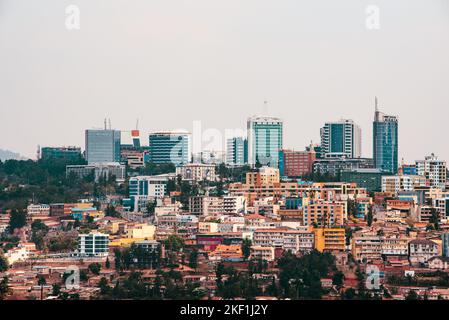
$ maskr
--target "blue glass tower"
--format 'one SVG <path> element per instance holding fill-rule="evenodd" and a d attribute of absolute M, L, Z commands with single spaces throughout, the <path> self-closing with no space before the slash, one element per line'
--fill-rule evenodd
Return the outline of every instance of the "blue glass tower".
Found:
<path fill-rule="evenodd" d="M 386 115 L 378 111 L 377 106 L 377 98 L 376 100 L 376 108 L 373 126 L 373 155 L 375 167 L 385 172 L 396 174 L 398 170 L 398 117 Z"/>
<path fill-rule="evenodd" d="M 85 133 L 86 155 L 86 159 L 89 164 L 95 163 L 118 162 L 120 161 L 121 132 L 118 130 L 112 130 L 108 129 L 100 130 L 95 129 L 91 130 L 86 130 Z"/>
<path fill-rule="evenodd" d="M 281 119 L 272 117 L 253 117 L 248 119 L 247 123 L 248 145 L 248 163 L 252 165 L 260 164 L 260 165 L 278 168 L 279 163 L 279 151 L 283 149 L 283 122 Z"/>
<path fill-rule="evenodd" d="M 181 165 L 189 162 L 189 133 L 185 132 L 158 132 L 149 134 L 149 161 L 157 164 L 168 163 L 172 163 L 176 165 Z"/>

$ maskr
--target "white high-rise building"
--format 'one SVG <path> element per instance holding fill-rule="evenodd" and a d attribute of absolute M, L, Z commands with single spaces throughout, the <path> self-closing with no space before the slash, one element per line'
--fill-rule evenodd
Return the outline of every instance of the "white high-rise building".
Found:
<path fill-rule="evenodd" d="M 321 130 L 321 141 L 322 153 L 325 158 L 361 158 L 361 128 L 351 120 L 347 119 L 343 119 L 337 122 L 331 122 L 325 123 L 324 127 Z"/>
<path fill-rule="evenodd" d="M 438 160 L 434 153 L 429 156 L 425 157 L 425 160 L 419 160 L 415 161 L 416 166 L 417 174 L 425 177 L 431 187 L 444 188 L 446 182 L 447 176 L 447 172 L 446 161 Z"/>

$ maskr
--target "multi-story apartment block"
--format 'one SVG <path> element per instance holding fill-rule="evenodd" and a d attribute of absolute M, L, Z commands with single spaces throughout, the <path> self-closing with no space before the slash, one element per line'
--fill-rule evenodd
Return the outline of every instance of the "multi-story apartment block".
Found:
<path fill-rule="evenodd" d="M 37 216 L 49 216 L 50 214 L 50 205 L 44 204 L 31 204 L 27 206 L 27 214 L 32 217 Z"/>
<path fill-rule="evenodd" d="M 425 157 L 425 160 L 416 160 L 416 170 L 418 175 L 425 177 L 431 187 L 444 188 L 446 183 L 447 176 L 447 172 L 446 161 L 438 160 L 434 153 L 429 156 Z"/>
<path fill-rule="evenodd" d="M 294 177 L 298 177 L 303 176 L 309 174 L 313 171 L 313 164 L 316 159 L 316 153 L 313 151 L 301 151 L 285 150 L 286 149 L 279 151 L 279 168 L 281 176 Z"/>
<path fill-rule="evenodd" d="M 109 248 L 109 234 L 97 233 L 93 232 L 86 234 L 78 234 L 78 249 L 77 254 L 80 256 L 107 256 Z"/>
<path fill-rule="evenodd" d="M 313 201 L 303 206 L 303 213 L 304 225 L 313 226 L 321 228 L 326 227 L 343 226 L 346 216 L 346 208 L 343 202 L 314 201 Z"/>
<path fill-rule="evenodd" d="M 408 243 L 410 239 L 401 235 L 388 235 L 382 237 L 382 255 L 385 256 L 407 256 L 408 254 Z"/>
<path fill-rule="evenodd" d="M 374 232 L 358 232 L 353 235 L 352 240 L 352 252 L 353 256 L 357 261 L 362 262 L 368 262 L 381 259 L 382 248 L 382 244 L 381 237 Z"/>
<path fill-rule="evenodd" d="M 313 232 L 309 231 L 297 230 L 286 228 L 272 228 L 270 229 L 258 229 L 254 231 L 253 236 L 253 242 L 254 246 L 269 247 L 278 247 L 291 252 L 295 254 L 300 252 L 303 253 L 313 250 L 314 246 L 314 236 Z"/>
<path fill-rule="evenodd" d="M 176 174 L 181 176 L 183 180 L 194 181 L 201 181 L 205 180 L 210 181 L 216 181 L 217 178 L 215 170 L 215 165 L 213 164 L 189 163 L 190 164 L 185 164 L 176 168 Z"/>
<path fill-rule="evenodd" d="M 314 235 L 315 249 L 321 252 L 343 251 L 346 249 L 346 245 L 345 228 L 315 228 L 314 231 Z"/>
<path fill-rule="evenodd" d="M 275 260 L 275 248 L 271 246 L 256 246 L 252 245 L 251 248 L 250 259 L 259 260 L 259 259 L 264 260 L 270 262 Z"/>
<path fill-rule="evenodd" d="M 382 192 L 389 192 L 393 194 L 397 194 L 401 191 L 413 191 L 417 187 L 421 187 L 426 186 L 426 180 L 423 176 L 415 175 L 394 175 L 390 176 L 382 176 Z"/>
<path fill-rule="evenodd" d="M 430 240 L 424 239 L 416 239 L 409 242 L 409 260 L 412 265 L 423 265 L 427 263 L 429 259 L 439 254 L 438 245 L 434 242 Z"/>
<path fill-rule="evenodd" d="M 66 176 L 69 177 L 73 174 L 78 177 L 83 178 L 93 174 L 95 182 L 97 182 L 102 178 L 106 180 L 114 176 L 117 182 L 124 182 L 126 177 L 126 166 L 117 162 L 113 162 L 109 163 L 104 162 L 100 163 L 94 163 L 86 165 L 66 165 Z"/>

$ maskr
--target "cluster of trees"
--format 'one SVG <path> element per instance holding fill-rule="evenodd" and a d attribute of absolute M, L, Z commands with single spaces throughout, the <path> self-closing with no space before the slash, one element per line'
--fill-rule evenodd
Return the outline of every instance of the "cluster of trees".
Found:
<path fill-rule="evenodd" d="M 115 269 L 119 271 L 134 269 L 146 269 L 150 268 L 153 269 L 158 268 L 161 264 L 160 250 L 147 250 L 141 247 L 137 246 L 133 244 L 130 248 L 118 249 L 114 250 L 115 260 Z"/>
<path fill-rule="evenodd" d="M 76 160 L 64 159 L 53 159 L 33 161 L 34 160 L 8 160 L 4 162 L 0 162 L 0 189 L 3 190 L 0 194 L 0 206 L 3 210 L 10 209 L 24 209 L 32 199 L 41 203 L 74 202 L 81 197 L 87 196 L 102 197 L 109 193 L 127 194 L 126 186 L 117 186 L 115 182 L 115 177 L 100 177 L 99 181 L 95 182 L 95 178 L 93 173 L 83 178 L 79 178 L 76 174 L 70 174 L 66 177 L 66 165 L 81 165 L 86 164 L 85 160 L 81 158 Z"/>
<path fill-rule="evenodd" d="M 226 166 L 224 163 L 222 163 L 216 167 L 216 172 L 220 177 L 222 180 L 230 182 L 244 182 L 246 178 L 246 174 L 247 172 L 251 172 L 253 169 L 248 165 L 241 166 L 231 167 Z"/>
<path fill-rule="evenodd" d="M 329 253 L 321 253 L 315 250 L 303 256 L 298 257 L 287 251 L 278 261 L 278 266 L 280 269 L 279 279 L 280 289 L 280 295 L 285 298 L 296 299 L 320 299 L 324 293 L 320 279 L 327 276 L 331 271 L 336 271 L 335 258 Z"/>
<path fill-rule="evenodd" d="M 197 283 L 191 283 L 183 284 L 181 274 L 173 270 L 166 272 L 159 269 L 156 272 L 156 277 L 152 280 L 144 280 L 140 272 L 133 271 L 126 277 L 117 281 L 113 284 L 103 277 L 100 281 L 98 285 L 100 292 L 98 299 L 105 299 L 109 300 L 120 299 L 149 300 L 158 300 L 163 299 L 178 300 L 196 300 L 200 299 L 206 295 L 206 290 Z"/>
<path fill-rule="evenodd" d="M 261 294 L 262 290 L 258 281 L 248 272 L 239 272 L 233 267 L 226 267 L 223 263 L 219 263 L 216 269 L 216 276 L 217 294 L 225 299 L 232 299 L 240 297 L 250 300 Z"/>

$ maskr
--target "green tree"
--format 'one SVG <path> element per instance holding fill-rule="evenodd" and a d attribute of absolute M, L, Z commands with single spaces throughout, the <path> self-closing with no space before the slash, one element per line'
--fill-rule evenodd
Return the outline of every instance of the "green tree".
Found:
<path fill-rule="evenodd" d="M 88 267 L 89 271 L 96 275 L 99 275 L 101 270 L 101 264 L 99 263 L 92 263 L 88 265 Z"/>
<path fill-rule="evenodd" d="M 419 298 L 419 297 L 416 291 L 414 290 L 409 290 L 409 291 L 405 299 L 408 300 L 418 300 Z"/>
<path fill-rule="evenodd" d="M 198 251 L 195 247 L 191 252 L 189 258 L 189 267 L 195 269 L 198 267 Z"/>
<path fill-rule="evenodd" d="M 8 270 L 8 261 L 1 252 L 0 250 L 0 272 L 4 272 Z"/>
<path fill-rule="evenodd" d="M 10 215 L 9 228 L 10 232 L 13 233 L 15 229 L 18 229 L 24 227 L 26 224 L 27 216 L 25 212 L 17 210 L 12 210 Z"/>
<path fill-rule="evenodd" d="M 344 278 L 345 278 L 344 274 L 340 271 L 338 271 L 334 273 L 332 279 L 332 284 L 336 286 L 338 288 L 336 289 L 341 289 L 343 286 Z"/>
<path fill-rule="evenodd" d="M 249 258 L 251 251 L 251 247 L 252 243 L 250 239 L 246 238 L 242 240 L 242 252 L 245 260 L 247 260 Z"/>
<path fill-rule="evenodd" d="M 368 209 L 367 218 L 367 222 L 368 226 L 371 226 L 373 221 L 373 209 L 372 205 L 369 205 Z"/>
<path fill-rule="evenodd" d="M 9 294 L 10 290 L 8 284 L 8 279 L 9 278 L 5 277 L 1 280 L 0 281 L 0 300 L 4 300 L 7 295 Z"/>

